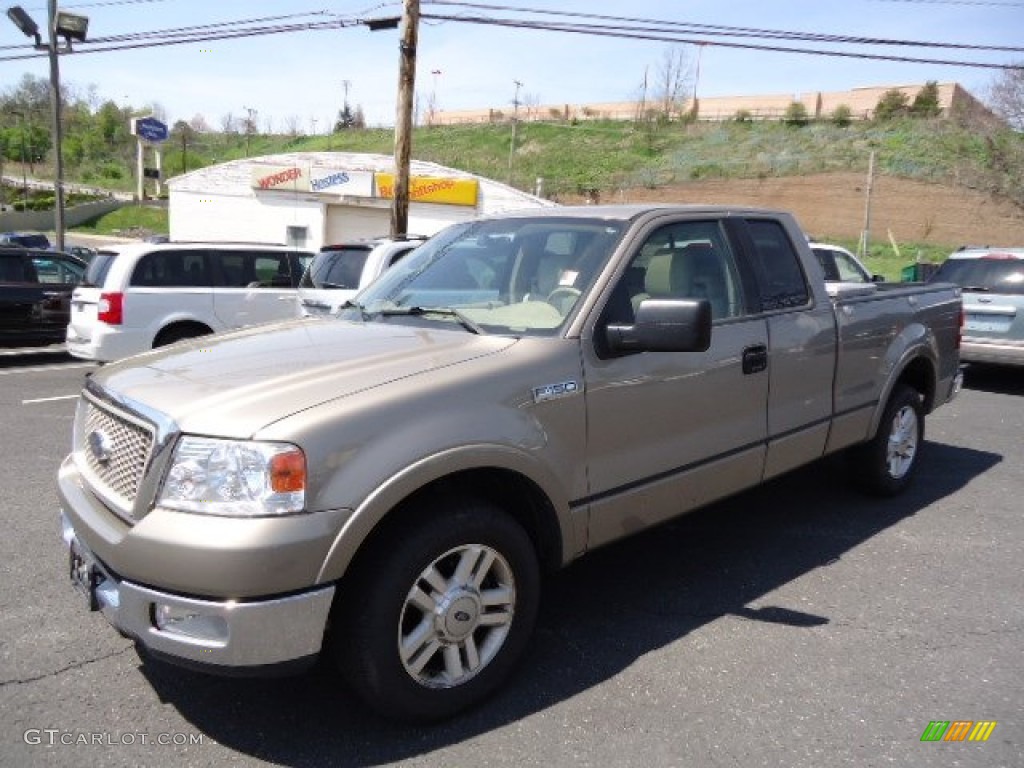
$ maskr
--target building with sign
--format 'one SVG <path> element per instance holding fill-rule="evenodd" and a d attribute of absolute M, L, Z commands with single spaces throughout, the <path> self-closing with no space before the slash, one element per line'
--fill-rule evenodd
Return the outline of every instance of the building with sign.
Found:
<path fill-rule="evenodd" d="M 194 171 L 168 180 L 170 239 L 175 240 L 232 240 L 289 244 L 310 249 L 355 238 L 385 235 L 389 232 L 394 183 L 394 160 L 392 156 L 360 153 L 319 152 L 282 154 L 238 160 Z M 555 204 L 498 182 L 432 163 L 411 161 L 408 233 L 430 235 L 448 225 L 484 214 L 522 208 L 547 207 Z"/>

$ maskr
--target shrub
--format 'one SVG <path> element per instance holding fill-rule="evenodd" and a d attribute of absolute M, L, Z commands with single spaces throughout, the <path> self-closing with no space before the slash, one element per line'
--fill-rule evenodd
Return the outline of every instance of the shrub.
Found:
<path fill-rule="evenodd" d="M 852 121 L 852 110 L 847 104 L 839 104 L 832 113 L 831 119 L 834 125 L 841 127 L 847 127 Z"/>
<path fill-rule="evenodd" d="M 809 120 L 806 107 L 802 102 L 794 101 L 787 107 L 783 117 L 783 122 L 788 125 L 799 127 L 806 125 Z"/>
<path fill-rule="evenodd" d="M 909 98 L 900 90 L 895 88 L 886 91 L 879 100 L 876 106 L 874 115 L 877 120 L 883 121 L 893 119 L 907 115 L 909 111 Z"/>

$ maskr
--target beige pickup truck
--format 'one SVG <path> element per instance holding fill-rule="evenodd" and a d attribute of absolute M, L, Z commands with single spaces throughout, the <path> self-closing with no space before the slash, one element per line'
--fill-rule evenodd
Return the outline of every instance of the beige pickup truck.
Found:
<path fill-rule="evenodd" d="M 646 206 L 561 208 L 504 215 L 453 225 L 401 261 L 335 317 L 297 320 L 190 340 L 103 367 L 87 380 L 75 416 L 72 451 L 59 469 L 59 499 L 71 579 L 95 610 L 152 656 L 216 672 L 269 672 L 331 654 L 357 694 L 386 716 L 421 721 L 447 717 L 494 691 L 522 653 L 533 629 L 543 574 L 601 546 L 841 450 L 850 453 L 853 479 L 874 493 L 896 494 L 910 482 L 921 452 L 925 416 L 957 393 L 961 300 L 954 286 L 874 284 L 828 294 L 820 269 L 793 217 L 785 213 L 725 207 Z"/>

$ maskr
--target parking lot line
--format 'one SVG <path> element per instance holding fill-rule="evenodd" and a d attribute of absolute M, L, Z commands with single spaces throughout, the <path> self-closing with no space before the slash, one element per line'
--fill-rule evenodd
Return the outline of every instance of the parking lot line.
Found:
<path fill-rule="evenodd" d="M 80 396 L 77 394 L 72 395 L 58 396 L 53 397 L 24 400 L 20 401 L 22 405 L 24 405 L 51 402 L 65 400 L 76 399 Z"/>

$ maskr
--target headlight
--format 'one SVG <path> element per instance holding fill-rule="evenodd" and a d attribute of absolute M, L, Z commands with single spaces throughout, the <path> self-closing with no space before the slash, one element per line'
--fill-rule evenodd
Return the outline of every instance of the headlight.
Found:
<path fill-rule="evenodd" d="M 284 443 L 222 440 L 188 436 L 178 442 L 162 487 L 158 504 L 162 507 L 209 515 L 248 517 L 295 514 L 303 511 L 305 505 L 306 465 L 304 453 L 296 446 Z"/>

